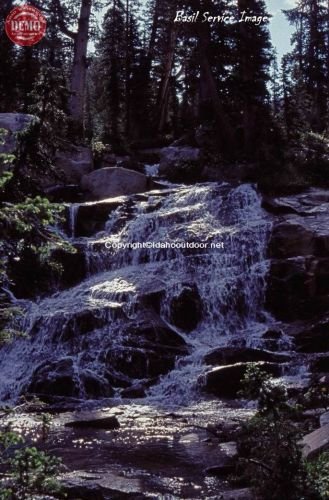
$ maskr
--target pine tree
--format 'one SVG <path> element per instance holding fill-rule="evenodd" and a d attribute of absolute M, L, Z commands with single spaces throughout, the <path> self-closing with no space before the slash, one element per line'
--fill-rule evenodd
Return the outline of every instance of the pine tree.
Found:
<path fill-rule="evenodd" d="M 97 80 L 94 91 L 96 95 L 96 108 L 100 114 L 101 122 L 100 139 L 109 144 L 119 149 L 122 145 L 125 127 L 125 101 L 126 97 L 125 88 L 125 80 L 126 76 L 125 67 L 126 60 L 125 41 L 123 34 L 125 30 L 125 8 L 122 0 L 113 0 L 104 18 L 102 34 L 98 43 L 97 48 L 98 59 L 96 61 L 94 67 L 94 72 L 97 72 Z"/>
<path fill-rule="evenodd" d="M 255 151 L 255 147 L 259 142 L 264 130 L 269 128 L 269 97 L 267 85 L 271 78 L 270 69 L 272 58 L 272 48 L 268 26 L 268 23 L 238 22 L 235 26 L 235 39 L 236 61 L 234 66 L 232 78 L 233 92 L 233 98 L 237 112 L 241 115 L 239 128 L 241 149 L 245 154 L 250 155 Z M 243 15 L 261 17 L 268 17 L 264 0 L 238 0 L 238 19 Z M 262 138 L 266 143 L 266 137 Z"/>
<path fill-rule="evenodd" d="M 323 132 L 328 126 L 328 102 L 329 98 L 328 87 L 328 35 L 329 27 L 328 22 L 329 8 L 327 0 L 299 0 L 296 7 L 285 12 L 289 22 L 295 26 L 296 30 L 293 36 L 293 50 L 290 55 L 291 64 L 290 73 L 290 78 L 291 94 L 295 96 L 296 92 L 294 88 L 303 93 L 306 99 L 310 101 L 309 113 L 303 117 L 307 123 L 307 127 L 316 132 Z"/>

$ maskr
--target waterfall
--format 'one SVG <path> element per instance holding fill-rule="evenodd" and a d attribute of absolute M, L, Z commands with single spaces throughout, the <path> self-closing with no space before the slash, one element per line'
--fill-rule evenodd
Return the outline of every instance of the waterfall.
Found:
<path fill-rule="evenodd" d="M 75 232 L 77 213 L 78 215 L 79 204 L 77 203 L 73 203 L 69 205 L 69 212 L 68 216 L 69 224 L 69 229 L 70 235 L 73 239 L 75 236 Z"/>
<path fill-rule="evenodd" d="M 78 238 L 79 247 L 84 249 L 89 269 L 89 277 L 77 286 L 57 293 L 36 303 L 30 303 L 20 327 L 27 333 L 27 337 L 3 348 L 0 364 L 0 394 L 2 398 L 15 397 L 28 387 L 35 369 L 43 363 L 64 359 L 75 377 L 80 380 L 88 373 L 102 380 L 107 377 L 109 361 L 116 360 L 116 353 L 121 353 L 125 363 L 133 363 L 129 356 L 142 358 L 144 345 L 134 338 L 134 352 L 131 348 L 131 325 L 143 319 L 146 298 L 159 296 L 158 314 L 165 325 L 185 340 L 190 353 L 179 357 L 174 369 L 162 376 L 149 392 L 149 399 L 169 399 L 178 403 L 197 396 L 197 379 L 205 369 L 202 361 L 204 354 L 214 347 L 244 343 L 249 346 L 256 346 L 269 318 L 263 309 L 267 270 L 266 250 L 272 222 L 262 209 L 259 195 L 252 185 L 231 186 L 227 184 L 206 183 L 193 186 L 178 186 L 134 196 L 122 202 L 110 215 L 103 231 L 91 237 Z M 188 334 L 172 324 L 170 308 L 173 300 L 178 297 L 184 287 L 193 287 L 197 290 L 202 306 L 202 318 Z M 74 228 L 79 206 L 75 204 L 70 207 L 70 224 L 72 241 L 76 241 Z M 85 396 L 82 389 L 78 396 Z"/>

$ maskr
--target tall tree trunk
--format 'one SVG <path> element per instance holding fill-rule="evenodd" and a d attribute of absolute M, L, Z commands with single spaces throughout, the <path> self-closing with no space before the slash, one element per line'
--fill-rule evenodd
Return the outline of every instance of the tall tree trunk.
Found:
<path fill-rule="evenodd" d="M 253 78 L 251 61 L 248 59 L 248 55 L 245 50 L 245 46 L 249 43 L 248 38 L 247 27 L 245 22 L 241 22 L 239 25 L 239 40 L 241 44 L 239 52 L 240 63 L 239 68 L 242 85 L 247 88 Z M 245 94 L 243 97 L 243 113 L 242 117 L 243 135 L 243 151 L 247 154 L 251 153 L 253 144 L 254 127 L 255 123 L 254 116 L 254 110 L 250 100 Z M 248 7 L 248 0 L 238 0 L 239 18 L 241 17 L 243 11 L 246 11 Z"/>
<path fill-rule="evenodd" d="M 167 51 L 165 60 L 163 76 L 160 89 L 160 94 L 158 103 L 159 115 L 158 131 L 161 133 L 163 130 L 166 123 L 167 114 L 170 91 L 170 84 L 174 62 L 175 53 L 177 38 L 178 28 L 176 23 L 174 24 L 172 23 L 170 27 L 169 40 L 169 46 Z"/>
<path fill-rule="evenodd" d="M 209 25 L 206 22 L 207 26 L 199 24 L 198 29 L 198 46 L 200 62 L 200 90 L 199 113 L 202 120 L 202 114 L 206 109 L 206 113 L 211 110 L 217 126 L 219 139 L 222 150 L 232 150 L 234 146 L 234 134 L 230 123 L 228 117 L 224 111 L 218 92 L 216 83 L 213 75 L 209 58 L 209 51 L 208 51 L 210 39 Z"/>
<path fill-rule="evenodd" d="M 74 45 L 74 55 L 70 87 L 71 95 L 69 102 L 69 109 L 70 115 L 77 129 L 81 131 L 83 127 L 84 104 L 87 72 L 87 48 L 89 36 L 89 28 L 92 0 L 81 0 L 80 14 L 78 24 L 78 30 L 76 34 Z"/>
<path fill-rule="evenodd" d="M 126 0 L 126 12 L 125 29 L 126 31 L 125 36 L 126 40 L 125 41 L 126 44 L 125 51 L 125 109 L 126 114 L 125 119 L 125 133 L 128 138 L 130 131 L 130 73 L 131 69 L 130 50 L 130 0 Z"/>
<path fill-rule="evenodd" d="M 159 25 L 160 7 L 161 0 L 155 0 L 154 10 L 151 33 L 147 51 L 147 54 L 149 70 L 151 69 L 152 62 L 154 58 L 155 48 L 156 42 L 156 38 Z"/>

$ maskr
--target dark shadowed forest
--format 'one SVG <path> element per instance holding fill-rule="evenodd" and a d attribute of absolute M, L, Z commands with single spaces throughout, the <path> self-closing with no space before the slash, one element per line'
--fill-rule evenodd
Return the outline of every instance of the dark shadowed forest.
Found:
<path fill-rule="evenodd" d="M 243 161 L 260 163 L 268 175 L 282 169 L 284 174 L 296 165 L 308 182 L 324 181 L 326 174 L 328 120 L 329 38 L 328 3 L 320 0 L 298 1 L 296 7 L 284 12 L 294 29 L 292 49 L 279 63 L 272 45 L 268 28 L 266 2 L 261 0 L 179 1 L 78 1 L 45 0 L 33 3 L 47 15 L 48 28 L 46 37 L 34 47 L 18 47 L 5 37 L 1 37 L 1 112 L 31 113 L 39 118 L 37 134 L 40 151 L 35 151 L 50 163 L 61 139 L 92 144 L 99 154 L 105 148 L 115 153 L 127 154 L 138 148 L 165 145 L 182 138 L 188 143 L 200 142 L 216 163 Z M 176 13 L 179 9 L 187 13 L 199 11 L 231 16 L 237 22 L 175 23 Z M 265 18 L 265 22 L 239 22 L 244 11 L 253 16 Z M 1 2 L 1 16 L 2 22 L 13 6 L 13 0 Z"/>

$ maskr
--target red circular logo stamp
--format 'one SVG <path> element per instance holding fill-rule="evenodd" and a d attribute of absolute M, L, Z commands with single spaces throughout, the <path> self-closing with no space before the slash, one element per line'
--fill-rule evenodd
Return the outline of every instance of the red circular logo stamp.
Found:
<path fill-rule="evenodd" d="M 46 30 L 47 22 L 43 14 L 38 9 L 31 5 L 24 5 L 14 8 L 8 15 L 5 22 L 5 30 L 7 35 L 12 42 L 21 46 L 31 46 L 39 42 L 45 34 Z"/>

